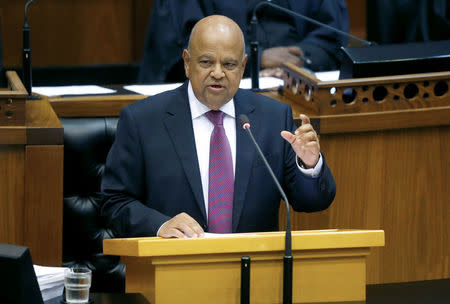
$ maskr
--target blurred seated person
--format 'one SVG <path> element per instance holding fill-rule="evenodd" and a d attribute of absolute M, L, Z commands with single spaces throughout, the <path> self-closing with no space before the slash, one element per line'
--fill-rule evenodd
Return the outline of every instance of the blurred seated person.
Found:
<path fill-rule="evenodd" d="M 367 38 L 380 44 L 386 44 L 416 42 L 442 40 L 450 40 L 450 0 L 371 0 L 367 2 Z"/>
<path fill-rule="evenodd" d="M 183 0 L 156 0 L 154 4 L 146 40 L 139 77 L 139 81 L 146 83 L 179 82 L 186 80 L 180 55 L 187 46 L 189 35 L 195 23 L 204 17 L 215 14 L 225 15 L 234 20 L 243 31 L 246 45 L 246 51 L 249 55 L 250 35 L 250 22 L 254 7 L 263 0 Z M 291 17 L 270 7 L 265 6 L 259 10 L 257 15 L 259 23 L 257 33 L 257 37 L 260 47 L 260 67 L 262 76 L 281 76 L 280 67 L 282 63 L 289 62 L 301 67 L 304 66 L 314 71 L 339 69 L 339 60 L 337 56 L 340 46 L 347 44 L 347 38 L 323 27 L 319 27 L 307 21 Z M 325 1 L 321 0 L 277 0 L 271 2 L 304 15 L 348 33 L 349 23 L 346 2 L 342 0 Z M 311 62 L 307 65 L 299 56 L 308 58 Z M 247 66 L 244 76 L 249 77 L 249 70 Z"/>

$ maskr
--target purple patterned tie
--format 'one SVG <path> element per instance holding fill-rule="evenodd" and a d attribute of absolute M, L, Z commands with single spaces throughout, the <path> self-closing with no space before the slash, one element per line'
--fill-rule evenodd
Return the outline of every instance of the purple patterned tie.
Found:
<path fill-rule="evenodd" d="M 208 209 L 208 231 L 214 233 L 232 233 L 232 215 L 234 184 L 234 179 L 232 157 L 230 146 L 223 125 L 223 121 L 224 113 L 220 111 L 210 111 L 204 114 L 215 125 L 211 135 L 210 144 L 209 171 L 209 186 Z"/>

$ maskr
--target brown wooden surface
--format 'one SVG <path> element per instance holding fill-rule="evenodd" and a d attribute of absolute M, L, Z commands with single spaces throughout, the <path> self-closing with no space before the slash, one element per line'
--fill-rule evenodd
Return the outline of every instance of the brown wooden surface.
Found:
<path fill-rule="evenodd" d="M 144 98 L 146 96 L 138 95 L 107 95 L 109 96 L 79 97 L 53 97 L 49 98 L 51 105 L 58 117 L 81 117 L 116 116 L 120 115 L 120 110 L 125 106 L 131 103 Z"/>
<path fill-rule="evenodd" d="M 0 197 L 0 242 L 28 246 L 31 252 L 34 263 L 43 265 L 60 266 L 62 262 L 62 195 L 63 179 L 62 175 L 63 159 L 63 131 L 61 123 L 52 109 L 48 100 L 25 100 L 26 115 L 23 126 L 0 126 Z M 9 91 L 2 91 L 3 96 L 7 97 Z"/>
<path fill-rule="evenodd" d="M 4 145 L 0 144 L 0 204 L 0 243 L 23 244 L 24 236 L 23 234 L 24 230 L 24 162 L 25 154 L 22 146 L 18 145 Z"/>
<path fill-rule="evenodd" d="M 18 144 L 25 144 L 27 139 L 26 132 L 26 127 L 22 126 L 0 126 L 0 145 L 4 145 L 11 144 L 11 145 Z"/>
<path fill-rule="evenodd" d="M 15 91 L 24 95 L 28 94 L 25 87 L 24 86 L 16 72 L 12 71 L 6 71 L 5 75 L 6 75 L 8 82 L 8 86 L 10 90 L 11 91 Z"/>
<path fill-rule="evenodd" d="M 0 91 L 0 126 L 25 126 L 25 118 L 26 112 L 25 99 L 28 95 L 21 81 L 16 72 L 9 71 L 5 72 L 8 88 Z"/>
<path fill-rule="evenodd" d="M 104 64 L 140 61 L 145 36 L 153 0 L 83 0 L 71 1 L 47 0 L 45 1 L 36 1 L 29 8 L 29 21 L 31 32 L 31 44 L 34 66 Z M 24 9 L 25 1 L 0 0 L 0 26 L 2 32 L 4 66 L 22 66 L 22 28 L 24 20 Z"/>
<path fill-rule="evenodd" d="M 62 261 L 62 233 L 63 211 L 62 205 L 63 197 L 63 145 L 27 145 L 25 155 L 25 186 L 24 231 L 24 243 L 29 247 L 34 263 L 41 265 L 60 265 Z"/>
<path fill-rule="evenodd" d="M 301 104 L 304 108 L 308 108 L 317 115 L 332 115 L 356 113 L 368 113 L 386 111 L 417 109 L 448 106 L 450 97 L 450 71 L 390 76 L 349 79 L 326 81 L 321 81 L 307 72 L 287 62 L 283 67 L 285 73 L 283 94 L 294 103 Z"/>
<path fill-rule="evenodd" d="M 27 114 L 26 119 L 27 143 L 32 145 L 34 144 L 41 145 L 45 144 L 48 145 L 62 145 L 64 140 L 64 131 L 58 117 L 50 105 L 47 99 L 41 100 L 27 100 Z"/>
<path fill-rule="evenodd" d="M 126 277 L 126 292 L 140 292 L 153 303 L 161 304 L 168 303 L 211 303 L 211 298 L 216 297 L 214 303 L 239 303 L 241 256 L 246 255 L 251 257 L 251 293 L 253 303 L 278 303 L 282 297 L 283 275 L 283 265 L 282 261 L 285 239 L 284 232 L 234 234 L 228 237 L 187 239 L 167 239 L 156 237 L 105 239 L 103 243 L 104 254 L 120 255 L 127 268 Z M 370 253 L 370 248 L 384 245 L 384 232 L 379 230 L 332 230 L 292 231 L 293 283 L 293 303 L 341 303 L 345 301 L 365 301 L 366 280 L 366 258 Z"/>
<path fill-rule="evenodd" d="M 367 38 L 366 21 L 366 1 L 356 0 L 346 0 L 347 4 L 350 21 L 350 34 L 351 34 L 359 38 L 365 39 Z"/>
<path fill-rule="evenodd" d="M 311 116 L 311 120 L 317 120 L 321 134 L 327 134 L 349 132 L 374 131 L 421 127 L 430 126 L 439 126 L 450 125 L 450 105 L 441 107 L 390 111 L 386 111 L 375 113 L 361 113 L 337 115 L 325 115 L 317 117 Z"/>

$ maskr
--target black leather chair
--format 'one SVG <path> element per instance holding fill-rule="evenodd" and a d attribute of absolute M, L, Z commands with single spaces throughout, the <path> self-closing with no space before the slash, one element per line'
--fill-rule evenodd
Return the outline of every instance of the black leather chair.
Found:
<path fill-rule="evenodd" d="M 99 217 L 99 205 L 101 198 L 100 185 L 106 159 L 109 150 L 114 140 L 118 117 L 96 117 L 94 118 L 60 118 L 64 128 L 64 187 L 63 244 L 63 266 L 69 267 L 75 264 L 81 264 L 90 268 L 93 272 L 91 292 L 124 292 L 125 265 L 120 262 L 118 256 L 109 256 L 102 254 L 102 240 L 115 237 L 111 230 L 107 229 L 103 218 Z"/>

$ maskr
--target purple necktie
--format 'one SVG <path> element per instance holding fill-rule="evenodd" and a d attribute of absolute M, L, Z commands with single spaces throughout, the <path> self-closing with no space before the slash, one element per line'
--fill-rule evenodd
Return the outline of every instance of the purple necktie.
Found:
<path fill-rule="evenodd" d="M 209 169 L 209 185 L 208 208 L 208 231 L 214 233 L 232 233 L 232 214 L 234 186 L 234 179 L 232 157 L 230 146 L 223 125 L 223 121 L 224 113 L 220 111 L 210 111 L 204 114 L 215 125 L 211 135 L 210 144 Z"/>

